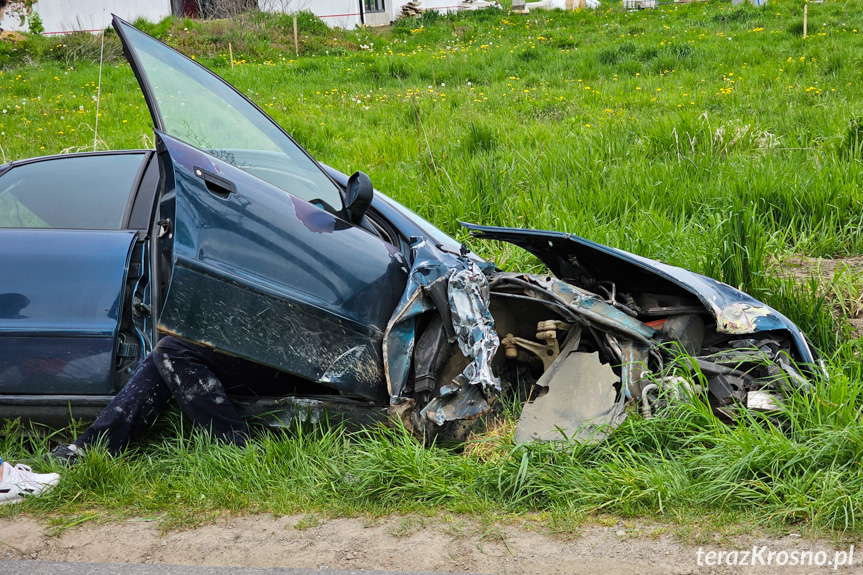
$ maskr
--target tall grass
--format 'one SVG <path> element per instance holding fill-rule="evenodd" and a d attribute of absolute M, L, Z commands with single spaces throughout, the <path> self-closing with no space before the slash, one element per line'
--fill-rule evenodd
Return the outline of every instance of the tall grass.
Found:
<path fill-rule="evenodd" d="M 242 449 L 214 444 L 200 433 L 184 430 L 180 416 L 167 417 L 145 443 L 123 457 L 113 458 L 96 449 L 79 466 L 60 470 L 65 478 L 53 493 L 22 506 L 0 509 L 5 517 L 29 510 L 54 510 L 67 517 L 94 510 L 109 518 L 164 513 L 168 526 L 190 525 L 227 512 L 322 512 L 334 514 L 447 511 L 499 515 L 543 510 L 558 518 L 577 518 L 600 512 L 623 516 L 692 521 L 695 516 L 718 514 L 752 525 L 782 529 L 802 523 L 820 532 L 837 531 L 853 536 L 861 531 L 863 477 L 859 463 L 863 454 L 861 379 L 833 370 L 830 382 L 817 382 L 811 394 L 794 397 L 780 414 L 770 418 L 746 413 L 738 426 L 720 424 L 698 397 L 677 407 L 665 417 L 642 421 L 635 413 L 602 444 L 530 444 L 514 446 L 507 437 L 490 440 L 499 455 L 479 458 L 445 446 L 426 447 L 403 430 L 379 427 L 353 432 L 330 426 L 259 433 L 255 442 Z M 26 460 L 42 453 L 42 446 L 5 435 L 0 444 L 5 455 Z"/>
<path fill-rule="evenodd" d="M 165 512 L 179 525 L 198 513 L 325 510 L 340 513 L 435 508 L 486 513 L 546 510 L 565 518 L 596 512 L 676 518 L 723 513 L 761 524 L 861 532 L 861 376 L 859 342 L 849 341 L 820 285 L 772 278 L 766 259 L 788 253 L 832 257 L 863 252 L 861 124 L 863 4 L 830 0 L 809 6 L 809 37 L 803 40 L 800 2 L 776 0 L 763 9 L 711 1 L 628 13 L 611 3 L 592 13 L 535 12 L 526 17 L 494 11 L 406 20 L 386 29 L 330 31 L 311 20 L 301 20 L 301 55 L 297 58 L 282 18 L 250 15 L 242 26 L 169 19 L 147 30 L 213 68 L 257 102 L 319 159 L 346 172 L 366 170 L 380 188 L 508 269 L 536 269 L 536 261 L 513 247 L 470 241 L 456 221 L 562 230 L 711 275 L 755 294 L 797 322 L 831 361 L 829 382 L 818 382 L 812 395 L 795 398 L 777 421 L 755 418 L 733 428 L 718 423 L 701 403 L 682 405 L 672 417 L 642 421 L 635 414 L 602 445 L 514 445 L 497 438 L 496 457 L 468 457 L 448 447 L 424 448 L 402 432 L 376 428 L 352 434 L 336 427 L 263 434 L 246 450 L 215 446 L 170 419 L 139 448 L 118 460 L 98 453 L 69 471 L 54 494 L 21 507 L 70 513 L 97 508 L 120 515 Z M 0 152 L 6 160 L 92 147 L 98 67 L 93 63 L 91 39 L 74 37 L 0 45 Z M 110 58 L 103 72 L 99 147 L 151 147 L 150 118 L 128 66 Z M 15 459 L 37 459 L 46 443 L 9 432 L 0 438 L 0 454 Z"/>

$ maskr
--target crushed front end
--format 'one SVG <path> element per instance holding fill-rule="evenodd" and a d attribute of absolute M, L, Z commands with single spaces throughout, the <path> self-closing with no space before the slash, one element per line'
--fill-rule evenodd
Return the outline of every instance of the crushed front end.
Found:
<path fill-rule="evenodd" d="M 561 233 L 468 226 L 478 237 L 513 242 L 538 256 L 555 275 L 504 273 L 468 255 L 445 252 L 423 239 L 413 245 L 413 265 L 408 287 L 384 337 L 384 353 L 391 413 L 417 434 L 429 438 L 462 440 L 485 417 L 498 413 L 508 400 L 524 403 L 515 434 L 518 442 L 566 439 L 601 440 L 628 416 L 627 402 L 648 418 L 660 414 L 671 401 L 685 401 L 694 394 L 702 395 L 721 419 L 734 420 L 741 409 L 775 411 L 784 396 L 808 387 L 816 358 L 798 328 L 781 314 L 738 290 L 696 274 Z"/>

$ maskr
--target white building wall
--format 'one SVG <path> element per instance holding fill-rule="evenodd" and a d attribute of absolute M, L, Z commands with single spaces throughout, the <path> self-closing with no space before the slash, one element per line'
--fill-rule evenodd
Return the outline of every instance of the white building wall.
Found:
<path fill-rule="evenodd" d="M 14 1 L 16 2 L 11 2 L 7 5 L 0 21 L 0 26 L 3 30 L 22 31 L 26 31 L 26 24 L 22 24 L 22 18 L 21 11 L 26 9 L 25 8 L 24 2 Z"/>
<path fill-rule="evenodd" d="M 157 22 L 172 14 L 170 0 L 37 0 L 32 7 L 32 11 L 40 15 L 46 34 L 59 34 L 77 31 L 101 31 L 110 26 L 112 13 L 130 21 L 142 17 L 152 22 Z M 22 25 L 20 15 L 23 9 L 22 2 L 10 2 L 4 14 L 0 28 L 12 30 L 27 31 L 29 23 L 26 18 Z"/>
<path fill-rule="evenodd" d="M 258 0 L 258 6 L 263 11 L 292 13 L 302 11 L 311 11 L 329 26 L 343 28 L 352 29 L 361 23 L 360 0 Z"/>
<path fill-rule="evenodd" d="M 112 12 L 129 21 L 142 17 L 152 22 L 157 22 L 172 14 L 170 0 L 37 0 L 31 9 L 41 17 L 46 34 L 58 34 L 81 30 L 100 31 L 109 27 Z M 314 13 L 331 27 L 353 29 L 363 21 L 360 10 L 361 0 L 258 0 L 259 8 L 264 11 L 289 13 L 306 10 Z M 398 18 L 402 8 L 410 0 L 385 0 L 386 11 L 382 13 L 366 13 L 364 19 L 366 24 L 372 25 L 387 24 Z M 20 14 L 28 12 L 23 3 L 19 0 L 10 2 L 4 14 L 0 27 L 7 30 L 26 31 L 29 27 L 25 19 L 22 26 Z M 461 0 L 421 0 L 422 8 L 448 12 L 462 9 Z"/>
<path fill-rule="evenodd" d="M 443 13 L 461 10 L 461 0 L 421 0 L 421 7 L 425 10 L 434 9 Z M 399 14 L 401 10 L 401 6 L 408 3 L 407 1 L 397 0 L 398 8 L 395 14 Z"/>
<path fill-rule="evenodd" d="M 264 11 L 289 13 L 306 10 L 315 14 L 331 27 L 351 29 L 361 24 L 363 19 L 367 25 L 378 25 L 391 23 L 399 17 L 403 6 L 411 0 L 385 0 L 385 11 L 381 13 L 366 13 L 361 16 L 360 7 L 363 0 L 258 0 L 259 8 Z M 433 9 L 444 13 L 463 9 L 461 0 L 420 0 L 422 9 Z"/>

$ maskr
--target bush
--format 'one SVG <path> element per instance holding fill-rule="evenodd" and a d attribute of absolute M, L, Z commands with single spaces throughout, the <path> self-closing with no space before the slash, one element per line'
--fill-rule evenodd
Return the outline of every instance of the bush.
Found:
<path fill-rule="evenodd" d="M 45 31 L 43 23 L 39 14 L 35 12 L 33 12 L 29 19 L 29 26 L 28 26 L 30 34 L 41 34 Z"/>

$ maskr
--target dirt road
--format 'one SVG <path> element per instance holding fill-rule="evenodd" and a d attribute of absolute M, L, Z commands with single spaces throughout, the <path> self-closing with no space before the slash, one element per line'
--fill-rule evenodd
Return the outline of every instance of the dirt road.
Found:
<path fill-rule="evenodd" d="M 779 538 L 749 536 L 702 547 L 686 544 L 660 526 L 615 525 L 585 527 L 576 534 L 555 535 L 527 520 L 513 524 L 485 526 L 474 520 L 449 517 L 323 518 L 312 516 L 277 517 L 262 515 L 231 518 L 190 530 L 161 533 L 158 520 L 136 519 L 118 523 L 95 524 L 87 523 L 54 534 L 51 527 L 27 517 L 0 519 L 0 558 L 66 561 L 149 563 L 196 565 L 230 565 L 348 569 L 405 570 L 540 575 L 569 574 L 664 574 L 715 573 L 719 574 L 778 573 L 812 574 L 833 572 L 837 552 L 847 554 L 848 546 L 839 547 L 790 535 Z M 863 572 L 863 551 L 846 559 L 852 566 L 839 566 L 839 573 Z M 715 565 L 718 555 L 708 556 L 707 551 L 727 552 L 739 550 L 735 565 Z M 784 557 L 789 562 L 806 550 L 812 552 L 813 565 L 777 566 Z M 771 551 L 776 553 L 768 566 L 750 555 L 753 547 L 765 547 L 758 555 L 765 564 Z M 741 566 L 743 550 L 749 551 L 748 563 L 755 562 L 755 566 Z M 813 564 L 823 558 L 823 567 Z"/>

